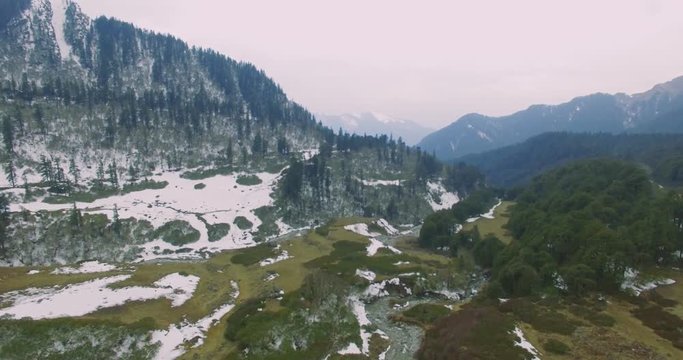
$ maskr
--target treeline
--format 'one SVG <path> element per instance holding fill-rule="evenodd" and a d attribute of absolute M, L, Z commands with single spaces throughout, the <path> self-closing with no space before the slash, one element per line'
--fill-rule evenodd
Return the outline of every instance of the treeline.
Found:
<path fill-rule="evenodd" d="M 604 134 L 547 133 L 532 138 L 520 144 L 515 145 L 480 154 L 466 156 L 459 160 L 477 167 L 486 175 L 489 182 L 497 186 L 510 187 L 527 183 L 536 175 L 574 160 L 593 158 L 613 158 L 645 164 L 652 170 L 652 176 L 656 182 L 666 185 L 683 185 L 683 134 L 624 134 L 618 135 Z"/>
<path fill-rule="evenodd" d="M 541 292 L 545 289 L 557 289 L 579 295 L 591 290 L 608 291 L 618 290 L 626 269 L 655 265 L 672 265 L 677 259 L 675 252 L 683 250 L 683 197 L 675 192 L 662 193 L 656 192 L 646 173 L 636 166 L 617 161 L 605 160 L 592 160 L 577 163 L 552 171 L 533 180 L 517 198 L 517 204 L 513 207 L 508 227 L 516 241 L 494 255 L 492 279 L 488 289 L 493 296 L 523 296 Z"/>

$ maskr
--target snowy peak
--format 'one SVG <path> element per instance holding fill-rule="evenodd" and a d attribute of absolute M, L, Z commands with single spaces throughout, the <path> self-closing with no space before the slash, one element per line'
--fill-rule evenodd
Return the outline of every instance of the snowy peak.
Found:
<path fill-rule="evenodd" d="M 361 135 L 363 134 L 374 135 L 391 135 L 395 138 L 401 137 L 407 144 L 412 145 L 416 144 L 420 139 L 432 130 L 416 123 L 412 121 L 393 117 L 385 114 L 374 112 L 365 112 L 363 113 L 350 113 L 338 115 L 319 114 L 315 117 L 325 125 L 335 130 L 341 128 L 345 131 Z"/>

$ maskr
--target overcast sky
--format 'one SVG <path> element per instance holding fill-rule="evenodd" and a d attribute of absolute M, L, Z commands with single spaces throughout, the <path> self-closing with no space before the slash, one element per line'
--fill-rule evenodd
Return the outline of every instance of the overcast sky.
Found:
<path fill-rule="evenodd" d="M 170 33 L 194 45 L 213 48 L 235 59 L 253 63 L 279 83 L 290 97 L 314 112 L 333 114 L 373 111 L 413 120 L 434 128 L 444 126 L 470 111 L 491 115 L 504 115 L 537 103 L 557 103 L 594 92 L 639 92 L 683 74 L 683 1 L 679 0 L 487 0 L 480 1 L 432 0 L 409 1 L 403 0 L 239 0 L 76 0 L 87 14 L 112 16 L 158 32 Z"/>

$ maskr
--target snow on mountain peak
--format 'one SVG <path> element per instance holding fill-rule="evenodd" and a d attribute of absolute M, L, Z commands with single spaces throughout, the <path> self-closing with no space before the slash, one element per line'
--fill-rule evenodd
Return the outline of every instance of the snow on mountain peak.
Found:
<path fill-rule="evenodd" d="M 404 123 L 405 121 L 391 117 L 385 114 L 373 112 L 368 113 L 377 120 L 385 124 L 396 123 Z"/>

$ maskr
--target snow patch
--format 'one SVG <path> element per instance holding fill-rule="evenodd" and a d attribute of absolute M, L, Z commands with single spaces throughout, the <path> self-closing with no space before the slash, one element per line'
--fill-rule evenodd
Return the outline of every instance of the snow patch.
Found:
<path fill-rule="evenodd" d="M 24 290 L 15 291 L 0 295 L 0 303 L 12 303 L 10 306 L 0 309 L 0 317 L 7 316 L 11 318 L 20 319 L 26 317 L 34 319 L 48 319 L 53 318 L 81 316 L 104 308 L 122 305 L 130 301 L 145 301 L 164 297 L 171 300 L 173 306 L 180 306 L 190 299 L 199 282 L 199 278 L 195 276 L 184 276 L 176 273 L 168 275 L 154 283 L 152 287 L 145 287 L 137 286 L 113 289 L 107 286 L 129 279 L 132 275 L 121 275 L 96 279 L 91 281 L 69 285 L 63 288 L 32 288 Z"/>
<path fill-rule="evenodd" d="M 500 201 L 490 209 L 487 213 L 483 214 L 481 214 L 481 217 L 488 219 L 494 219 L 494 212 L 498 206 L 499 207 L 502 203 L 502 200 L 498 200 Z"/>
<path fill-rule="evenodd" d="M 110 264 L 102 263 L 98 261 L 88 261 L 80 264 L 80 267 L 76 268 L 72 267 L 65 267 L 57 268 L 50 273 L 56 275 L 75 274 L 84 274 L 91 273 L 106 272 L 118 270 L 116 266 Z"/>
<path fill-rule="evenodd" d="M 447 191 L 442 183 L 438 182 L 428 182 L 427 184 L 429 193 L 426 199 L 434 211 L 449 209 L 460 201 L 460 199 L 457 193 L 452 193 Z"/>
<path fill-rule="evenodd" d="M 483 140 L 488 140 L 486 141 L 492 142 L 492 139 L 485 133 L 481 131 L 477 131 L 478 136 Z"/>
<path fill-rule="evenodd" d="M 377 225 L 378 225 L 384 229 L 388 235 L 396 235 L 400 232 L 399 231 L 391 225 L 390 225 L 388 221 L 384 219 L 380 219 L 376 221 Z"/>
<path fill-rule="evenodd" d="M 180 324 L 174 325 L 170 325 L 167 330 L 161 330 L 153 331 L 151 335 L 153 344 L 159 342 L 161 346 L 154 358 L 160 360 L 175 359 L 185 353 L 186 349 L 183 344 L 191 340 L 195 341 L 192 347 L 195 348 L 203 344 L 207 331 L 236 306 L 233 304 L 225 304 L 217 309 L 210 315 L 201 319 L 195 323 L 190 323 L 186 320 Z M 236 282 L 232 281 L 231 284 L 233 288 L 233 298 L 239 297 L 239 288 Z"/>
<path fill-rule="evenodd" d="M 376 277 L 376 274 L 373 272 L 368 270 L 364 270 L 356 269 L 356 275 L 369 281 L 374 281 Z"/>
<path fill-rule="evenodd" d="M 381 236 L 381 234 L 373 232 L 369 232 L 368 225 L 364 223 L 357 223 L 359 224 L 355 224 L 344 226 L 344 229 L 353 232 L 362 236 L 371 237 L 376 237 Z"/>
<path fill-rule="evenodd" d="M 27 272 L 27 275 L 34 275 L 40 273 L 40 270 L 31 270 Z"/>
<path fill-rule="evenodd" d="M 338 350 L 338 354 L 343 355 L 361 355 L 362 353 L 359 347 L 354 343 L 350 343 L 347 347 L 339 351 Z"/>
<path fill-rule="evenodd" d="M 283 250 L 280 255 L 274 258 L 269 258 L 265 259 L 260 262 L 260 266 L 262 267 L 274 264 L 288 259 L 292 257 L 289 254 L 286 250 Z"/>
<path fill-rule="evenodd" d="M 643 282 L 638 279 L 639 273 L 636 269 L 628 268 L 624 272 L 624 279 L 621 285 L 621 289 L 625 291 L 631 291 L 635 296 L 639 296 L 642 292 L 651 290 L 660 286 L 673 285 L 676 281 L 672 279 L 660 279 L 647 282 Z"/>
<path fill-rule="evenodd" d="M 361 180 L 362 184 L 366 186 L 376 187 L 377 186 L 398 186 L 401 184 L 401 180 Z"/>
<path fill-rule="evenodd" d="M 450 300 L 458 300 L 462 299 L 460 293 L 446 289 L 441 289 L 443 290 L 435 291 L 436 294 L 439 294 L 445 297 Z"/>
<path fill-rule="evenodd" d="M 481 218 L 491 219 L 495 219 L 495 214 L 494 216 L 495 209 L 501 205 L 502 204 L 502 200 L 498 200 L 500 201 L 492 207 L 489 211 L 476 217 L 472 217 L 467 219 L 466 222 L 468 223 L 472 223 L 480 219 Z"/>
<path fill-rule="evenodd" d="M 272 281 L 280 276 L 279 273 L 270 273 L 264 280 L 265 282 L 269 282 Z"/>
<path fill-rule="evenodd" d="M 533 360 L 540 360 L 540 354 L 538 350 L 526 339 L 522 330 L 516 325 L 512 333 L 519 339 L 515 341 L 515 346 L 525 349 L 528 353 L 532 355 Z"/>
<path fill-rule="evenodd" d="M 71 46 L 67 43 L 64 29 L 66 18 L 66 11 L 68 4 L 67 0 L 50 0 L 52 12 L 52 25 L 54 32 L 57 46 L 62 60 L 66 60 L 70 58 L 71 54 Z"/>

